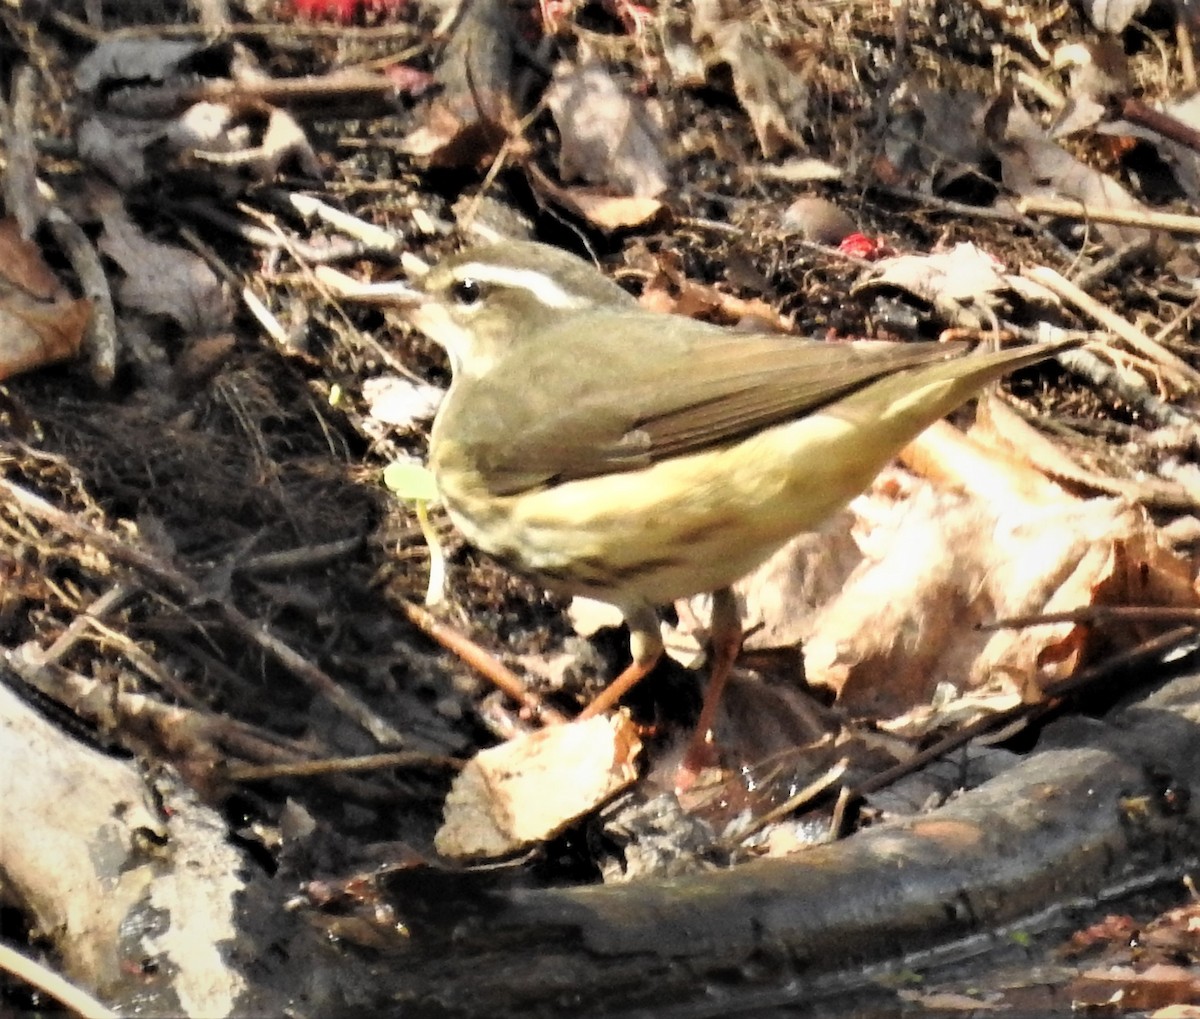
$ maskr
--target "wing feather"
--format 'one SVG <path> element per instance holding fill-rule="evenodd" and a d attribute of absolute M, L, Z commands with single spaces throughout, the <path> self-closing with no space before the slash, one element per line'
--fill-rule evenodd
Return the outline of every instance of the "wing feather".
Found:
<path fill-rule="evenodd" d="M 669 318 L 615 310 L 576 316 L 564 327 L 539 330 L 505 355 L 514 360 L 494 367 L 485 380 L 455 379 L 456 420 L 440 430 L 453 438 L 456 456 L 471 464 L 496 494 L 509 494 L 554 482 L 638 469 L 666 457 L 683 455 L 736 441 L 762 428 L 806 414 L 892 373 L 957 358 L 969 349 L 969 344 L 833 343 L 737 332 L 692 322 L 684 337 Z M 581 329 L 598 338 L 593 347 L 578 351 L 578 334 Z"/>

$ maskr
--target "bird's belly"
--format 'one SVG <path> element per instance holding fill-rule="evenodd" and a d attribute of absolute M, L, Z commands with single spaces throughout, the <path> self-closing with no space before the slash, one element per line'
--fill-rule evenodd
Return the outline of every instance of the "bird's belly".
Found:
<path fill-rule="evenodd" d="M 465 499 L 447 499 L 452 518 L 470 541 L 513 566 L 539 576 L 551 588 L 617 602 L 636 600 L 659 604 L 729 585 L 752 570 L 797 533 L 814 528 L 862 490 L 896 449 L 876 433 L 869 450 L 860 449 L 862 429 L 841 417 L 819 413 L 763 431 L 729 447 L 666 460 L 645 469 L 577 480 L 473 506 Z"/>

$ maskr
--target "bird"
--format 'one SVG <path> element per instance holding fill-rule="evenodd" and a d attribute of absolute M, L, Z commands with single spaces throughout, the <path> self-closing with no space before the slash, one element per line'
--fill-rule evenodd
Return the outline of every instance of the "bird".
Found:
<path fill-rule="evenodd" d="M 405 311 L 412 325 L 446 350 L 452 381 L 431 427 L 428 464 L 448 516 L 468 542 L 553 591 L 607 602 L 620 611 L 629 629 L 631 662 L 580 714 L 583 719 L 609 710 L 654 668 L 664 651 L 656 609 L 682 597 L 712 593 L 711 674 L 683 769 L 694 772 L 710 757 L 718 702 L 741 645 L 742 631 L 732 586 L 798 533 L 814 529 L 864 490 L 903 446 L 997 378 L 1077 344 L 1072 339 L 983 353 L 967 342 L 831 342 L 731 328 L 643 308 L 632 295 L 589 262 L 565 250 L 534 241 L 504 240 L 472 246 L 435 264 L 413 287 Z"/>

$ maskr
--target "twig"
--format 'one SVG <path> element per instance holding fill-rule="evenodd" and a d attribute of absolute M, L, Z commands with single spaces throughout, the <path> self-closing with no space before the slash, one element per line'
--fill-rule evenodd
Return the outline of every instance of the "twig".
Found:
<path fill-rule="evenodd" d="M 361 771 L 402 768 L 430 768 L 442 770 L 460 770 L 465 762 L 457 758 L 419 752 L 405 751 L 399 752 L 332 758 L 267 765 L 233 765 L 226 770 L 225 777 L 231 781 L 244 782 L 266 781 L 281 778 L 312 777 Z"/>
<path fill-rule="evenodd" d="M 198 103 L 214 103 L 235 109 L 246 108 L 256 109 L 264 105 L 286 109 L 318 109 L 322 115 L 329 115 L 331 108 L 352 109 L 358 117 L 394 111 L 396 88 L 385 75 L 348 70 L 337 70 L 328 74 L 279 79 L 266 78 L 240 81 L 212 80 L 188 87 L 143 92 L 137 95 L 138 113 L 172 116 Z M 120 112 L 120 99 L 113 99 L 114 108 Z"/>
<path fill-rule="evenodd" d="M 1135 124 L 1149 129 L 1166 138 L 1195 152 L 1200 153 L 1200 132 L 1171 115 L 1155 110 L 1138 99 L 1126 99 L 1122 107 L 1122 113 L 1125 118 Z"/>
<path fill-rule="evenodd" d="M 1122 339 L 1137 351 L 1174 376 L 1177 385 L 1184 391 L 1192 391 L 1200 388 L 1200 373 L 1176 355 L 1150 338 L 1049 267 L 1037 266 L 1024 271 L 1026 277 L 1042 285 Z"/>
<path fill-rule="evenodd" d="M 330 677 L 270 632 L 264 624 L 248 617 L 232 606 L 210 598 L 203 585 L 138 548 L 123 542 L 87 524 L 6 478 L 0 478 L 0 492 L 30 514 L 58 529 L 89 544 L 115 559 L 142 572 L 184 602 L 210 605 L 232 629 L 245 639 L 258 646 L 299 679 L 358 724 L 382 745 L 403 744 L 403 740 L 398 731 Z"/>
<path fill-rule="evenodd" d="M 1100 358 L 1086 350 L 1068 350 L 1056 355 L 1059 362 L 1070 371 L 1085 379 L 1096 388 L 1105 390 L 1137 412 L 1140 417 L 1156 426 L 1171 427 L 1195 426 L 1195 420 L 1152 392 L 1140 375 L 1131 375 L 1120 372 Z"/>
<path fill-rule="evenodd" d="M 1022 225 L 1051 244 L 1065 257 L 1070 257 L 1073 253 L 1063 241 L 1035 219 L 1019 212 L 1015 206 L 1008 208 L 998 208 L 990 206 L 979 206 L 954 201 L 908 189 L 874 183 L 870 188 L 871 192 L 903 199 L 928 208 L 953 215 L 978 219 L 1017 223 Z"/>
<path fill-rule="evenodd" d="M 1074 284 L 1084 290 L 1091 288 L 1130 261 L 1141 255 L 1145 248 L 1144 242 L 1138 238 L 1125 243 L 1115 250 L 1100 258 L 1073 276 Z"/>
<path fill-rule="evenodd" d="M 158 38 L 217 39 L 224 37 L 243 38 L 325 38 L 342 40 L 385 41 L 390 38 L 415 36 L 415 30 L 412 25 L 404 23 L 366 27 L 329 24 L 283 23 L 249 23 L 231 24 L 214 33 L 212 26 L 201 24 L 163 24 L 141 25 L 108 30 L 101 30 L 60 11 L 51 10 L 46 12 L 46 17 L 61 28 L 93 43 L 121 39 L 154 39 Z"/>
<path fill-rule="evenodd" d="M 1139 622 L 1189 622 L 1200 626 L 1200 608 L 1183 606 L 1092 605 L 1077 608 L 1072 610 L 1013 617 L 978 624 L 977 629 L 984 632 L 1064 622 L 1075 623 L 1100 623 L 1112 621 Z"/>
<path fill-rule="evenodd" d="M 71 983 L 42 964 L 20 953 L 8 946 L 0 943 L 0 968 L 32 986 L 44 992 L 84 1019 L 118 1019 L 117 1015 L 89 994 Z"/>
<path fill-rule="evenodd" d="M 11 214 L 17 215 L 23 235 L 31 236 L 41 221 L 45 221 L 75 271 L 84 293 L 92 301 L 92 314 L 83 340 L 92 379 L 97 386 L 108 387 L 115 376 L 117 343 L 116 317 L 106 275 L 95 248 L 83 231 L 59 206 L 51 204 L 38 188 L 33 145 L 34 119 L 38 106 L 35 93 L 38 72 L 26 64 L 13 76 L 11 100 L 3 112 L 3 128 L 9 156 L 4 178 L 4 198 Z"/>
<path fill-rule="evenodd" d="M 84 340 L 92 380 L 97 386 L 108 387 L 115 377 L 118 345 L 116 312 L 104 267 L 94 246 L 80 226 L 66 215 L 59 207 L 48 210 L 46 221 L 57 242 L 72 265 L 84 293 L 92 302 L 92 318 Z"/>
<path fill-rule="evenodd" d="M 343 558 L 363 545 L 362 535 L 336 541 L 250 557 L 235 566 L 236 572 L 243 575 L 260 575 L 308 569 L 325 565 Z"/>
<path fill-rule="evenodd" d="M 724 843 L 722 848 L 730 850 L 744 843 L 747 839 L 767 826 L 796 812 L 819 796 L 842 779 L 849 767 L 849 758 L 842 758 L 792 796 L 755 819 L 747 829 L 738 833 L 732 844 Z"/>
<path fill-rule="evenodd" d="M 1200 234 L 1200 216 L 1160 212 L 1148 210 L 1093 206 L 1072 200 L 1027 197 L 1017 201 L 1016 206 L 1021 213 L 1031 215 L 1042 214 L 1093 222 L 1140 227 L 1177 233 Z"/>
<path fill-rule="evenodd" d="M 1194 52 L 1194 45 L 1191 28 L 1191 7 L 1180 5 L 1175 8 L 1176 26 L 1176 47 L 1180 60 L 1183 85 L 1182 91 L 1186 94 L 1195 93 L 1199 85 Z"/>
<path fill-rule="evenodd" d="M 20 67 L 12 76 L 10 102 L 6 105 L 0 105 L 0 127 L 3 131 L 7 157 L 3 181 L 3 196 L 7 214 L 16 218 L 22 237 L 32 237 L 44 216 L 47 208 L 47 199 L 40 193 L 37 185 L 36 164 L 37 156 L 34 127 L 37 109 L 35 90 L 37 73 L 33 67 L 27 64 Z"/>
<path fill-rule="evenodd" d="M 27 644 L 19 649 L 0 650 L 2 661 L 29 688 L 72 713 L 61 722 L 85 740 L 89 734 L 79 732 L 72 723 L 81 720 L 103 734 L 113 734 L 124 749 L 173 761 L 194 783 L 230 782 L 225 763 L 231 755 L 266 767 L 293 766 L 310 760 L 318 753 L 329 757 L 330 751 L 311 736 L 303 743 L 228 716 L 215 714 L 204 709 L 163 704 L 151 696 L 112 689 L 110 684 L 56 665 L 39 662 Z M 338 793 L 366 803 L 395 803 L 395 790 L 345 775 L 328 775 L 328 786 Z"/>
<path fill-rule="evenodd" d="M 1200 307 L 1200 297 L 1197 297 L 1185 306 L 1169 321 L 1158 330 L 1153 336 L 1154 342 L 1165 343 L 1171 335 L 1179 330 L 1182 324 L 1190 319 Z"/>
<path fill-rule="evenodd" d="M 304 219 L 318 218 L 329 225 L 360 242 L 365 251 L 387 254 L 395 254 L 401 246 L 401 240 L 396 234 L 336 208 L 323 201 L 309 195 L 292 192 L 287 194 L 286 199 Z"/>
<path fill-rule="evenodd" d="M 851 797 L 858 798 L 885 787 L 983 734 L 1009 726 L 1019 720 L 1029 721 L 1051 709 L 1059 699 L 1122 669 L 1159 660 L 1163 654 L 1191 638 L 1196 638 L 1196 626 L 1184 626 L 1147 641 L 1067 678 L 1049 685 L 1043 690 L 1044 700 L 1034 704 L 1021 704 L 1007 710 L 984 716 L 952 733 L 905 761 L 873 776 L 853 788 Z M 1049 621 L 1039 617 L 1038 622 Z"/>
<path fill-rule="evenodd" d="M 366 251 L 362 244 L 346 242 L 342 247 L 320 244 L 286 233 L 276 225 L 267 227 L 250 224 L 206 202 L 194 201 L 182 203 L 175 208 L 178 214 L 195 216 L 220 229 L 249 243 L 270 250 L 285 249 L 300 261 L 316 263 L 325 263 L 333 260 L 350 261 L 360 259 Z"/>
<path fill-rule="evenodd" d="M 534 691 L 527 688 L 526 684 L 513 672 L 471 640 L 438 621 L 425 608 L 404 600 L 402 608 L 409 620 L 433 640 L 454 654 L 520 705 L 532 718 L 553 724 L 565 723 L 568 718 Z"/>
<path fill-rule="evenodd" d="M 49 664 L 61 661 L 79 642 L 93 622 L 102 619 L 129 601 L 138 591 L 134 586 L 117 582 L 82 612 L 77 614 L 63 633 L 59 635 L 47 649 L 40 654 L 39 661 L 43 664 Z"/>

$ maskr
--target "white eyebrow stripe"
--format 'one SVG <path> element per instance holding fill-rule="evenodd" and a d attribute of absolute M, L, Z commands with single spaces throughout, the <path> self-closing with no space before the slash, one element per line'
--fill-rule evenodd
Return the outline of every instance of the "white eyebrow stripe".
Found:
<path fill-rule="evenodd" d="M 543 272 L 532 269 L 523 269 L 476 262 L 470 262 L 458 267 L 455 274 L 459 279 L 473 279 L 483 283 L 489 283 L 526 290 L 532 294 L 544 305 L 559 309 L 581 309 L 594 303 L 587 298 L 571 294 Z"/>

